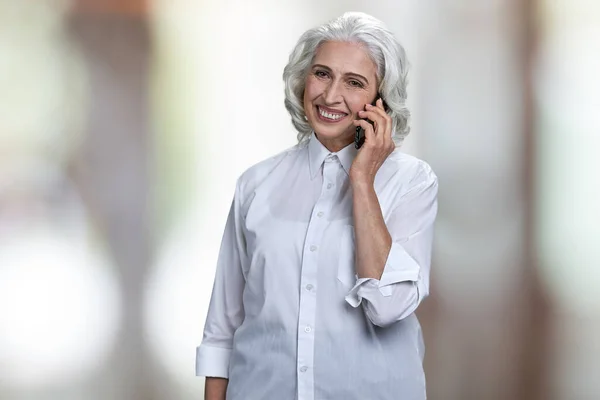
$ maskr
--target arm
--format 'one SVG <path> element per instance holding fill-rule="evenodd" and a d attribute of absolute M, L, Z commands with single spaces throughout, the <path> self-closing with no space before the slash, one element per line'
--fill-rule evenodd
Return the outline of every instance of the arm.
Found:
<path fill-rule="evenodd" d="M 205 389 L 204 400 L 226 400 L 226 392 L 228 381 L 228 379 L 215 377 L 206 377 L 205 385 Z"/>
<path fill-rule="evenodd" d="M 365 313 L 373 324 L 384 327 L 404 318 L 414 312 L 422 300 L 429 294 L 429 275 L 433 234 L 433 227 L 437 211 L 437 177 L 430 171 L 400 199 L 385 223 L 374 189 L 370 185 L 355 185 L 354 202 L 354 213 L 356 244 L 356 261 L 357 282 L 346 298 L 349 304 L 357 308 L 362 302 Z"/>
<path fill-rule="evenodd" d="M 196 363 L 196 375 L 209 377 L 206 381 L 206 393 L 217 396 L 226 389 L 229 370 L 229 365 L 234 333 L 243 321 L 244 315 L 242 296 L 245 285 L 245 279 L 244 272 L 247 261 L 245 239 L 243 233 L 240 206 L 241 201 L 238 181 L 234 198 L 229 212 L 218 258 L 215 278 L 210 303 L 204 328 L 204 335 L 201 345 L 197 348 Z"/>
<path fill-rule="evenodd" d="M 346 301 L 353 307 L 357 307 L 362 303 L 366 315 L 373 324 L 384 327 L 404 318 L 414 312 L 420 302 L 428 295 L 429 273 L 433 235 L 433 226 L 437 211 L 437 178 L 428 166 L 422 168 L 412 180 L 414 186 L 398 200 L 386 224 L 374 188 L 376 174 L 395 147 L 391 137 L 393 122 L 386 112 L 380 98 L 375 105 L 365 104 L 365 111 L 360 111 L 358 116 L 374 121 L 373 125 L 363 119 L 354 120 L 354 124 L 365 128 L 365 141 L 351 167 L 350 179 L 353 190 L 353 206 L 356 241 L 356 260 L 357 282 L 346 297 Z"/>
<path fill-rule="evenodd" d="M 392 245 L 392 238 L 385 223 L 380 206 L 373 184 L 368 182 L 359 181 L 353 183 L 352 187 L 353 193 L 353 214 L 356 239 L 357 239 L 356 262 L 356 271 L 358 278 L 373 278 L 379 280 L 383 272 L 386 261 Z"/>

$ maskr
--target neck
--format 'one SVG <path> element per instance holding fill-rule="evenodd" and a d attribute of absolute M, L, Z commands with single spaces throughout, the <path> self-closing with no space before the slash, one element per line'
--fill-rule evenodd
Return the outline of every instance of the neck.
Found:
<path fill-rule="evenodd" d="M 324 147 L 328 150 L 333 153 L 337 153 L 338 152 L 350 144 L 354 141 L 353 137 L 348 138 L 346 137 L 331 139 L 329 140 L 324 138 L 320 138 L 318 134 L 315 131 L 315 135 Z"/>

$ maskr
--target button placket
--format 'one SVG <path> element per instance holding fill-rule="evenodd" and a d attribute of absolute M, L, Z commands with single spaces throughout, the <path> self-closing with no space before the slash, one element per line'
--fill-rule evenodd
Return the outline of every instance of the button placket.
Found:
<path fill-rule="evenodd" d="M 309 222 L 301 270 L 301 287 L 306 288 L 300 292 L 300 305 L 298 325 L 298 336 L 297 377 L 298 381 L 297 392 L 298 398 L 310 400 L 314 399 L 314 377 L 312 373 L 307 373 L 313 367 L 314 359 L 316 304 L 316 287 L 319 255 L 319 250 L 323 235 L 328 222 L 326 218 L 321 218 L 332 208 L 332 201 L 335 195 L 336 180 L 339 169 L 341 165 L 336 156 L 329 155 L 326 159 L 322 169 L 323 177 L 321 194 L 316 204 L 311 218 Z"/>
<path fill-rule="evenodd" d="M 339 166 L 339 162 L 335 156 L 329 156 L 325 161 L 323 168 L 323 184 L 325 188 L 329 191 L 334 188 L 337 174 L 337 170 Z M 326 196 L 331 196 L 331 193 L 327 193 Z"/>
<path fill-rule="evenodd" d="M 335 193 L 334 190 L 322 190 L 309 223 L 301 270 L 301 287 L 306 288 L 300 292 L 300 303 L 298 333 L 297 380 L 298 378 L 297 393 L 299 399 L 314 399 L 314 376 L 310 372 L 314 362 L 314 347 L 315 333 L 314 335 L 316 312 L 316 287 L 320 244 L 328 222 L 326 218 L 322 218 L 332 207 L 331 203 Z M 324 189 L 329 185 L 330 189 L 335 188 L 337 169 L 340 165 L 334 156 L 324 163 L 322 187 Z"/>

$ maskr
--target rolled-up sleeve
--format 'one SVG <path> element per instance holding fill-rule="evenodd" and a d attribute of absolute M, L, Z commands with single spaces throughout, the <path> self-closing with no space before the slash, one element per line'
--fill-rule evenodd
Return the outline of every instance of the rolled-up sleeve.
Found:
<path fill-rule="evenodd" d="M 234 333 L 244 319 L 244 310 L 242 300 L 243 291 L 245 284 L 244 265 L 247 261 L 245 240 L 242 227 L 242 219 L 240 213 L 240 193 L 238 181 L 234 198 L 229 213 L 219 253 L 215 277 L 201 345 L 196 350 L 196 376 L 202 376 L 228 378 L 229 365 Z"/>
<path fill-rule="evenodd" d="M 355 308 L 362 304 L 365 314 L 373 324 L 383 327 L 387 326 L 406 317 L 415 311 L 420 303 L 429 293 L 429 279 L 434 225 L 437 213 L 437 198 L 438 184 L 436 175 L 428 168 L 423 179 L 401 197 L 385 222 L 392 239 L 392 243 L 381 278 L 379 280 L 372 278 L 359 278 L 346 296 L 346 302 Z"/>

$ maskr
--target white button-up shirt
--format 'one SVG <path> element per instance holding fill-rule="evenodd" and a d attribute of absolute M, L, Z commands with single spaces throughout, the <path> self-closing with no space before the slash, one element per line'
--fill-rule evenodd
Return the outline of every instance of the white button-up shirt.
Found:
<path fill-rule="evenodd" d="M 375 188 L 386 224 L 393 241 L 381 279 L 358 278 L 355 272 L 355 242 L 352 193 L 348 174 L 357 151 L 353 143 L 337 153 L 330 153 L 313 134 L 310 139 L 248 169 L 238 180 L 219 255 L 215 280 L 201 344 L 197 349 L 196 375 L 228 378 L 227 400 L 420 400 L 426 398 L 425 379 L 422 365 L 424 350 L 421 328 L 414 312 L 421 301 L 428 295 L 433 227 L 437 209 L 437 178 L 427 163 L 395 149 L 376 174 Z"/>

